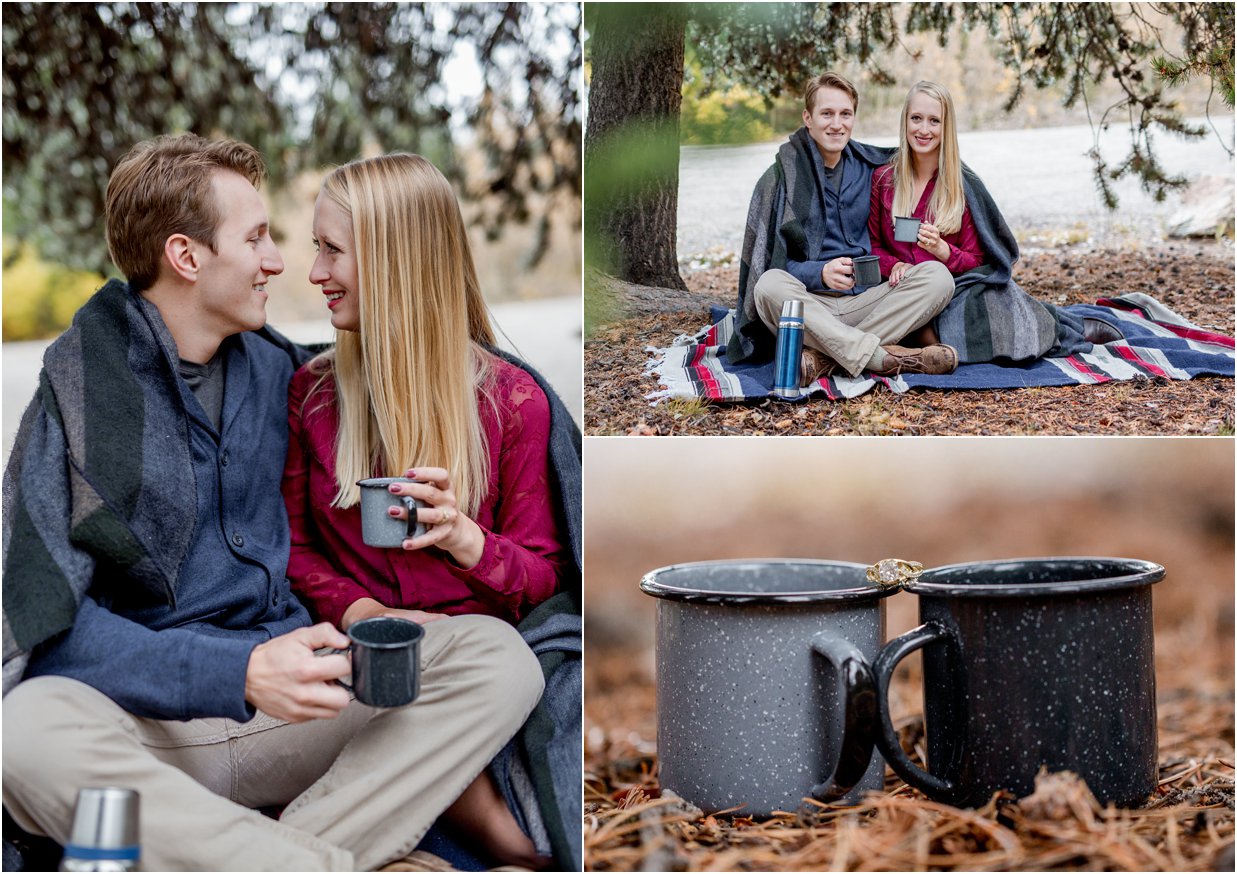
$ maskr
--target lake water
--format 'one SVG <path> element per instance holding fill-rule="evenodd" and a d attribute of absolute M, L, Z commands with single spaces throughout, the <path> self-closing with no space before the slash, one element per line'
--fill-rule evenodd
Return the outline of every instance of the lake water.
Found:
<path fill-rule="evenodd" d="M 1139 188 L 1136 180 L 1124 179 L 1114 187 L 1121 202 L 1116 212 L 1107 212 L 1095 189 L 1091 161 L 1087 154 L 1094 144 L 1094 134 L 1088 125 L 1053 128 L 971 132 L 958 135 L 962 159 L 981 177 L 1013 230 L 1026 242 L 1036 231 L 1061 232 L 1082 225 L 1094 242 L 1144 236 L 1161 239 L 1166 221 L 1180 206 L 1175 194 L 1158 204 Z M 680 161 L 678 251 L 681 260 L 716 248 L 737 254 L 741 249 L 744 224 L 753 186 L 774 158 L 780 141 L 742 146 L 683 146 Z M 1203 139 L 1188 141 L 1164 134 L 1154 137 L 1158 158 L 1169 174 L 1181 173 L 1190 178 L 1211 175 L 1233 176 L 1233 161 L 1212 132 Z M 1128 151 L 1129 131 L 1112 126 L 1100 138 L 1100 151 L 1111 164 L 1117 164 Z M 1233 142 L 1233 116 L 1215 119 L 1229 147 Z M 859 138 L 882 147 L 896 145 L 896 137 Z"/>

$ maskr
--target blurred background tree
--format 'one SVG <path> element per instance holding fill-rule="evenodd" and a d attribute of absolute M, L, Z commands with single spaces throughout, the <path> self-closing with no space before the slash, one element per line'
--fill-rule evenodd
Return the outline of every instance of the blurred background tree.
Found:
<path fill-rule="evenodd" d="M 533 266 L 546 252 L 552 219 L 578 225 L 580 204 L 579 5 L 574 3 L 315 3 L 62 4 L 6 3 L 3 8 L 3 190 L 6 269 L 36 255 L 52 264 L 43 271 L 85 270 L 90 277 L 47 283 L 56 295 L 81 297 L 111 270 L 102 230 L 102 203 L 110 168 L 136 141 L 182 130 L 238 138 L 257 146 L 267 159 L 274 192 L 304 171 L 383 151 L 415 151 L 434 161 L 458 185 L 468 216 L 491 240 L 512 224 L 532 227 L 523 263 Z M 13 302 L 6 288 L 5 332 L 10 339 L 10 304 L 43 334 L 61 328 L 53 314 L 76 305 L 50 305 L 31 290 Z"/>
<path fill-rule="evenodd" d="M 865 115 L 870 111 L 869 92 L 894 85 L 899 69 L 919 61 L 919 34 L 960 56 L 977 49 L 993 53 L 1008 79 L 1002 110 L 1006 115 L 1028 104 L 1031 91 L 1048 90 L 1068 109 L 1081 106 L 1095 129 L 1118 122 L 1130 125 L 1129 153 L 1120 162 L 1105 163 L 1097 147 L 1092 154 L 1096 187 L 1110 210 L 1118 204 L 1111 184 L 1124 177 L 1134 177 L 1157 200 L 1187 181 L 1166 173 L 1156 158 L 1152 135 L 1162 131 L 1186 137 L 1205 137 L 1206 129 L 1186 122 L 1167 89 L 1178 89 L 1187 78 L 1202 79 L 1230 109 L 1233 105 L 1234 7 L 1223 3 L 1135 4 L 1083 3 L 696 3 L 676 5 L 672 13 L 644 4 L 589 4 L 585 10 L 587 69 L 590 73 L 585 149 L 590 168 L 587 184 L 602 197 L 589 197 L 585 217 L 586 264 L 638 284 L 681 288 L 674 240 L 679 142 L 698 135 L 698 120 L 688 108 L 739 87 L 763 96 L 771 123 L 783 120 L 786 133 L 798 125 L 798 111 L 787 112 L 810 78 L 831 67 L 861 72 Z M 638 104 L 628 116 L 631 90 L 684 93 L 683 103 Z M 632 130 L 679 129 L 680 137 L 632 142 Z M 632 155 L 658 172 L 634 176 L 625 164 Z M 674 45 L 687 63 L 665 63 Z M 612 175 L 612 180 L 593 180 L 594 170 Z M 656 34 L 636 43 L 631 33 Z M 668 210 L 669 220 L 651 214 Z"/>

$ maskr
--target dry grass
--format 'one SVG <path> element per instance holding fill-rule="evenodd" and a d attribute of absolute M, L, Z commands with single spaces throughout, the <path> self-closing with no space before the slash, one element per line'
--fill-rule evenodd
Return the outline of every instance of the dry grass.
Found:
<path fill-rule="evenodd" d="M 888 778 L 885 795 L 873 794 L 856 808 L 832 809 L 816 804 L 760 822 L 737 815 L 707 815 L 672 796 L 661 797 L 656 780 L 656 757 L 649 754 L 605 761 L 593 749 L 586 775 L 586 868 L 592 870 L 741 871 L 891 871 L 908 870 L 1003 871 L 1090 870 L 1149 871 L 1224 870 L 1223 853 L 1231 853 L 1233 834 L 1233 760 L 1214 751 L 1214 726 L 1232 722 L 1231 700 L 1200 707 L 1200 701 L 1183 698 L 1160 707 L 1161 725 L 1173 726 L 1174 744 L 1162 748 L 1160 787 L 1141 809 L 1100 808 L 1083 782 L 1070 774 L 1050 774 L 1038 780 L 1036 793 L 1018 802 L 1000 792 L 980 810 L 960 809 L 926 799 L 894 778 Z M 1189 746 L 1212 750 L 1200 756 L 1184 755 Z M 914 734 L 917 724 L 906 725 L 903 734 Z"/>

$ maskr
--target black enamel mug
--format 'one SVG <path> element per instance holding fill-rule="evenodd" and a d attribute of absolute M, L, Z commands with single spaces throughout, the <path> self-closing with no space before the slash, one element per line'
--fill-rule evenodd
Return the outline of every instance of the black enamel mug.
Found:
<path fill-rule="evenodd" d="M 352 644 L 346 649 L 335 649 L 335 653 L 351 652 L 352 686 L 339 682 L 354 693 L 358 701 L 372 707 L 396 707 L 411 703 L 419 693 L 419 650 L 425 629 L 417 623 L 397 617 L 380 616 L 356 621 L 346 633 Z"/>
<path fill-rule="evenodd" d="M 937 799 L 959 806 L 982 806 L 996 790 L 1009 790 L 1020 798 L 1032 792 L 1039 769 L 1072 771 L 1082 777 L 1101 804 L 1138 805 L 1155 789 L 1157 778 L 1157 741 L 1151 584 L 1163 579 L 1165 568 L 1151 562 L 1117 558 L 1062 557 L 967 563 L 930 569 L 904 588 L 919 597 L 920 626 L 886 644 L 873 665 L 880 719 L 877 745 L 891 767 L 908 784 Z M 890 721 L 888 693 L 893 670 L 906 655 L 922 647 L 927 771 L 917 767 L 902 750 Z"/>

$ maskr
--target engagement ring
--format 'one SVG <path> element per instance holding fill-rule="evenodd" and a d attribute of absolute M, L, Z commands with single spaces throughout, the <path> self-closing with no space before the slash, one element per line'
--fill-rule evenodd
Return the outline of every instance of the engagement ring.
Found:
<path fill-rule="evenodd" d="M 884 559 L 871 566 L 867 570 L 867 579 L 871 582 L 883 586 L 893 586 L 904 585 L 917 579 L 923 571 L 922 563 L 897 559 Z"/>

